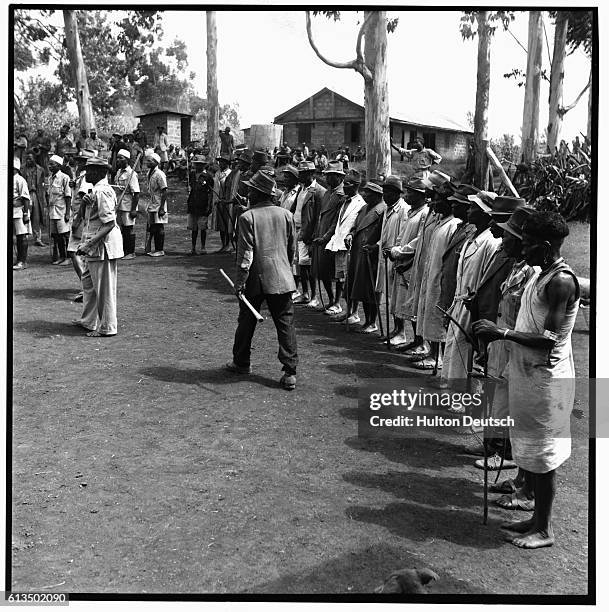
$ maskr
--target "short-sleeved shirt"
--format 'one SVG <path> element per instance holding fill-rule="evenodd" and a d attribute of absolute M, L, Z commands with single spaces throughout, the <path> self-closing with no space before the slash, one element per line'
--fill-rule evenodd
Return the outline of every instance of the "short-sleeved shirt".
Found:
<path fill-rule="evenodd" d="M 165 174 L 157 167 L 147 174 L 149 196 L 150 200 L 147 207 L 147 212 L 157 212 L 160 208 L 161 202 L 162 190 L 167 188 L 167 182 Z"/>
<path fill-rule="evenodd" d="M 86 173 L 84 171 L 75 179 L 75 184 L 72 190 L 72 200 L 71 207 L 73 212 L 77 213 L 79 210 L 83 195 L 88 193 L 93 190 L 93 185 L 85 180 Z"/>
<path fill-rule="evenodd" d="M 91 196 L 93 200 L 92 204 L 87 205 L 85 213 L 85 223 L 82 235 L 82 243 L 93 237 L 104 224 L 111 222 L 115 224 L 111 231 L 107 234 L 102 242 L 97 245 L 97 249 L 91 254 L 86 257 L 90 259 L 116 259 L 123 256 L 121 232 L 116 224 L 116 212 L 117 198 L 114 190 L 108 183 L 105 178 L 93 186 Z"/>
<path fill-rule="evenodd" d="M 14 174 L 13 181 L 13 205 L 19 198 L 24 198 L 30 201 L 30 197 L 27 182 L 20 174 Z M 18 206 L 13 206 L 12 215 L 13 219 L 18 219 L 23 218 L 23 205 Z"/>
<path fill-rule="evenodd" d="M 131 210 L 132 202 L 132 195 L 135 193 L 140 193 L 139 181 L 137 174 L 131 167 L 127 166 L 127 168 L 118 171 L 116 178 L 116 182 L 120 188 L 120 195 L 124 194 L 118 210 L 128 212 Z"/>
<path fill-rule="evenodd" d="M 55 174 L 50 177 L 48 196 L 49 206 L 49 218 L 53 220 L 64 218 L 66 211 L 66 197 L 72 197 L 72 191 L 70 185 L 70 178 L 59 169 Z"/>

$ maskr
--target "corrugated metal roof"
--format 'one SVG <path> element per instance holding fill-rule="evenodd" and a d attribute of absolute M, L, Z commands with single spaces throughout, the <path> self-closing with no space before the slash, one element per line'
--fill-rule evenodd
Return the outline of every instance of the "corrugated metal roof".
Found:
<path fill-rule="evenodd" d="M 390 119 L 396 121 L 419 127 L 430 127 L 443 130 L 469 133 L 473 133 L 472 129 L 444 115 L 428 111 L 423 112 L 419 112 L 411 110 L 405 111 L 397 110 L 394 105 L 390 105 Z M 363 94 L 360 96 L 354 96 L 348 97 L 325 86 L 311 97 L 315 97 L 327 91 L 332 92 L 364 110 L 364 105 Z M 306 98 L 289 109 L 278 115 L 275 119 L 276 121 L 310 99 Z"/>

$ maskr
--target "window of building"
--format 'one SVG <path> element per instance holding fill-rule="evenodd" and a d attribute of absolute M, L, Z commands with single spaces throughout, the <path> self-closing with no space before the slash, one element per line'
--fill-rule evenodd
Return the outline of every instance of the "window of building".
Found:
<path fill-rule="evenodd" d="M 415 130 L 410 130 L 409 140 L 409 144 L 412 143 L 412 144 L 416 141 L 417 135 L 417 131 Z"/>
<path fill-rule="evenodd" d="M 424 146 L 427 148 L 435 149 L 436 147 L 436 133 L 434 132 L 424 132 L 423 135 L 424 142 Z"/>
<path fill-rule="evenodd" d="M 360 123 L 356 122 L 350 123 L 350 142 L 356 144 L 360 144 L 361 134 L 361 128 Z"/>
<path fill-rule="evenodd" d="M 298 138 L 298 143 L 300 144 L 304 142 L 309 144 L 311 141 L 311 137 L 312 123 L 304 123 L 302 124 L 297 124 Z"/>

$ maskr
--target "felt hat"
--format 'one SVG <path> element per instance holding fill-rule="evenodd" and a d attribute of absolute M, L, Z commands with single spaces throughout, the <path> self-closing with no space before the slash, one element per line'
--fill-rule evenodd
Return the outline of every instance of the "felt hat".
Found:
<path fill-rule="evenodd" d="M 424 193 L 426 189 L 424 182 L 420 178 L 416 177 L 411 177 L 406 185 L 406 189 L 419 193 Z"/>
<path fill-rule="evenodd" d="M 61 157 L 55 154 L 52 154 L 49 160 L 60 165 L 63 165 L 64 163 L 64 159 Z"/>
<path fill-rule="evenodd" d="M 120 149 L 117 154 L 117 156 L 121 156 L 126 158 L 129 159 L 131 158 L 131 154 L 128 150 L 124 149 Z"/>
<path fill-rule="evenodd" d="M 257 150 L 253 153 L 252 161 L 262 165 L 263 164 L 267 163 L 268 159 L 268 155 L 265 151 Z"/>
<path fill-rule="evenodd" d="M 260 171 L 263 172 L 272 178 L 276 176 L 275 169 L 271 166 L 267 164 L 260 167 Z"/>
<path fill-rule="evenodd" d="M 270 195 L 274 193 L 276 184 L 274 179 L 267 173 L 262 171 L 258 171 L 248 180 L 243 182 L 244 184 L 265 194 Z"/>
<path fill-rule="evenodd" d="M 284 174 L 287 173 L 291 174 L 295 177 L 298 178 L 299 174 L 298 168 L 290 164 L 286 166 L 285 166 L 282 171 Z"/>
<path fill-rule="evenodd" d="M 421 179 L 426 188 L 431 190 L 444 184 L 451 181 L 451 177 L 448 175 L 438 170 L 435 170 L 429 174 L 428 177 Z"/>
<path fill-rule="evenodd" d="M 518 208 L 527 205 L 524 199 L 511 196 L 500 195 L 495 198 L 492 204 L 492 208 L 491 215 L 510 214 L 510 215 Z"/>
<path fill-rule="evenodd" d="M 14 159 L 13 168 L 19 170 L 21 169 L 21 163 L 19 159 L 15 158 Z"/>
<path fill-rule="evenodd" d="M 146 157 L 155 161 L 157 165 L 160 164 L 161 160 L 160 156 L 157 153 L 153 152 L 148 154 L 147 153 Z"/>
<path fill-rule="evenodd" d="M 300 172 L 314 172 L 316 168 L 315 169 L 315 164 L 311 161 L 301 161 L 298 166 L 299 173 Z"/>
<path fill-rule="evenodd" d="M 94 158 L 89 158 L 86 163 L 86 167 L 91 167 L 93 166 L 98 167 L 104 167 L 102 168 L 108 169 L 109 167 L 108 163 L 104 159 L 97 157 L 92 157 Z"/>
<path fill-rule="evenodd" d="M 472 185 L 465 184 L 461 184 L 455 191 L 452 195 L 447 198 L 449 200 L 459 202 L 463 204 L 470 204 L 470 200 L 468 198 L 469 195 L 474 195 L 480 192 L 480 189 Z"/>
<path fill-rule="evenodd" d="M 323 174 L 327 174 L 332 173 L 339 174 L 343 176 L 345 175 L 342 162 L 338 161 L 332 161 L 328 163 L 327 169 L 323 170 Z"/>
<path fill-rule="evenodd" d="M 367 182 L 360 190 L 360 191 L 367 190 L 375 193 L 382 194 L 383 192 L 382 188 L 379 184 L 371 182 Z"/>
<path fill-rule="evenodd" d="M 351 169 L 347 173 L 344 180 L 345 184 L 360 185 L 361 183 L 361 175 L 357 170 Z"/>
<path fill-rule="evenodd" d="M 238 159 L 239 161 L 243 161 L 247 163 L 251 163 L 253 158 L 252 152 L 247 149 L 243 149 L 240 154 Z"/>
<path fill-rule="evenodd" d="M 523 205 L 517 207 L 506 222 L 497 223 L 497 226 L 518 238 L 522 240 L 522 234 L 524 226 L 528 218 L 536 210 L 529 206 Z"/>
<path fill-rule="evenodd" d="M 491 213 L 493 209 L 493 201 L 497 198 L 497 194 L 493 192 L 485 191 L 480 191 L 475 194 L 471 194 L 467 196 L 468 200 L 478 205 L 483 211 L 487 213 Z"/>
<path fill-rule="evenodd" d="M 385 179 L 382 185 L 384 187 L 388 187 L 403 193 L 403 189 L 402 180 L 398 176 L 392 175 L 388 175 Z"/>
<path fill-rule="evenodd" d="M 192 164 L 209 164 L 208 160 L 203 156 L 201 155 L 195 155 L 192 160 Z"/>

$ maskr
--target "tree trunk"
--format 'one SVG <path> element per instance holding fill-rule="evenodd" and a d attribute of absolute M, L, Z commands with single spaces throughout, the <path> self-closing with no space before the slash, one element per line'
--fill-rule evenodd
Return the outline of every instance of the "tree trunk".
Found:
<path fill-rule="evenodd" d="M 206 11 L 207 35 L 207 139 L 210 150 L 210 156 L 213 160 L 218 156 L 220 151 L 219 130 L 219 111 L 217 77 L 217 44 L 216 15 L 215 11 Z"/>
<path fill-rule="evenodd" d="M 371 79 L 365 79 L 364 92 L 366 148 L 366 170 L 368 180 L 379 176 L 391 174 L 390 122 L 389 113 L 388 86 L 386 68 L 387 45 L 386 12 L 382 11 L 373 11 L 365 33 L 364 46 L 364 56 L 366 65 L 372 75 Z M 365 10 L 365 19 L 372 13 Z"/>
<path fill-rule="evenodd" d="M 522 129 L 522 161 L 527 164 L 536 158 L 539 135 L 539 105 L 541 78 L 542 52 L 543 39 L 542 16 L 540 11 L 529 11 L 529 25 L 526 79 Z"/>
<path fill-rule="evenodd" d="M 80 129 L 89 132 L 95 128 L 95 119 L 93 113 L 88 84 L 86 70 L 83 59 L 78 28 L 76 11 L 70 10 L 64 10 L 63 15 L 64 19 L 66 43 L 73 85 L 76 93 L 76 98 L 79 116 Z"/>
<path fill-rule="evenodd" d="M 478 44 L 476 102 L 474 120 L 474 152 L 475 166 L 474 185 L 482 189 L 486 189 L 488 181 L 489 163 L 486 152 L 488 144 L 488 114 L 490 79 L 490 46 L 491 40 L 488 25 L 489 11 L 478 11 L 476 16 L 477 22 Z"/>
<path fill-rule="evenodd" d="M 568 25 L 568 16 L 566 12 L 558 10 L 555 26 L 554 47 L 551 67 L 550 84 L 549 109 L 549 118 L 547 130 L 547 146 L 548 152 L 553 153 L 558 145 L 563 119 L 563 115 L 561 109 L 563 102 L 564 65 L 566 54 L 567 33 Z"/>

